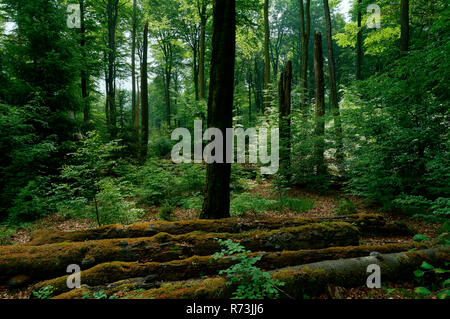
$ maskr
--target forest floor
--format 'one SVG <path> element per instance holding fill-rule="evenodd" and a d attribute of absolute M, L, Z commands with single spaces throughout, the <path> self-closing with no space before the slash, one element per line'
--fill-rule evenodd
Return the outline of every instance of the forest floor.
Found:
<path fill-rule="evenodd" d="M 381 214 L 386 221 L 401 222 L 407 225 L 416 232 L 431 238 L 436 238 L 442 226 L 442 223 L 432 223 L 402 215 L 398 215 L 381 211 L 378 207 L 367 205 L 360 197 L 348 196 L 336 191 L 329 194 L 323 194 L 303 188 L 292 188 L 288 194 L 288 198 L 301 198 L 311 200 L 314 204 L 313 208 L 303 213 L 296 212 L 285 208 L 283 212 L 277 211 L 270 211 L 255 213 L 248 213 L 240 218 L 250 223 L 254 220 L 260 220 L 278 218 L 295 218 L 304 217 L 308 218 L 331 217 L 337 216 L 337 209 L 340 200 L 345 199 L 353 203 L 357 213 Z M 60 214 L 53 214 L 35 222 L 32 226 L 25 229 L 18 229 L 15 234 L 11 235 L 11 241 L 13 245 L 22 245 L 28 243 L 31 238 L 31 231 L 42 229 L 49 230 L 70 232 L 75 231 L 93 229 L 97 227 L 96 223 L 87 219 L 76 220 L 67 218 Z M 353 288 L 340 288 L 335 290 L 332 298 L 343 299 L 408 299 L 416 297 L 414 292 L 415 284 L 384 284 L 381 289 L 370 289 L 365 287 Z M 413 236 L 372 236 L 363 234 L 359 245 L 377 245 L 407 243 L 413 243 Z M 26 299 L 31 297 L 32 286 L 24 288 L 11 290 L 0 286 L 0 299 Z M 273 198 L 273 189 L 270 183 L 266 182 L 256 183 L 256 181 L 249 192 L 260 198 Z M 173 221 L 182 221 L 196 219 L 199 211 L 177 208 L 174 212 L 172 217 Z M 157 206 L 152 208 L 146 208 L 146 215 L 138 222 L 148 222 L 160 220 Z M 330 294 L 325 294 L 313 297 L 315 299 L 325 299 L 330 298 Z M 433 293 L 429 298 L 437 298 Z"/>

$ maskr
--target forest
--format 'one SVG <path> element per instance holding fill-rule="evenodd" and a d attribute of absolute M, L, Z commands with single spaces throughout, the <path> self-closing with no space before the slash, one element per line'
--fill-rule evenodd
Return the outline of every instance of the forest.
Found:
<path fill-rule="evenodd" d="M 450 299 L 450 94 L 450 4 L 446 1 L 412 0 L 0 0 L 0 299 Z"/>

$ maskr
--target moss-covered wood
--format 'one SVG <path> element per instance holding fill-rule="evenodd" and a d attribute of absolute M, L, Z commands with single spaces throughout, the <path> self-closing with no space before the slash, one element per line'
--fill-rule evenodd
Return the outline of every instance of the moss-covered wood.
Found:
<path fill-rule="evenodd" d="M 345 287 L 364 287 L 368 276 L 367 267 L 373 264 L 379 265 L 381 269 L 383 282 L 400 282 L 412 279 L 414 270 L 419 268 L 424 260 L 437 267 L 441 266 L 450 261 L 450 248 L 434 248 L 432 249 L 356 258 L 326 261 L 281 269 L 271 272 L 273 278 L 287 283 L 283 288 L 281 297 L 288 298 L 302 299 L 305 293 L 311 296 L 323 293 L 328 285 L 333 285 Z M 232 295 L 233 287 L 227 286 L 224 278 L 214 277 L 201 280 L 182 281 L 166 283 L 157 288 L 148 290 L 135 298 L 150 299 L 229 299 Z M 75 290 L 57 296 L 56 299 L 75 299 L 80 297 L 81 290 Z M 87 287 L 83 291 L 90 291 Z"/>
<path fill-rule="evenodd" d="M 239 242 L 248 249 L 254 251 L 267 251 L 313 249 L 317 249 L 329 247 L 358 245 L 360 236 L 359 230 L 355 226 L 342 222 L 330 222 L 328 223 L 318 223 L 263 232 L 257 230 L 238 234 L 194 232 L 180 235 L 172 235 L 165 233 L 146 238 L 112 239 L 70 243 L 62 243 L 38 246 L 10 246 L 0 247 L 0 283 L 6 282 L 13 277 L 19 275 L 26 275 L 33 281 L 47 279 L 65 275 L 67 266 L 71 264 L 79 264 L 84 270 L 99 264 L 112 261 L 157 261 L 161 262 L 184 259 L 190 256 L 208 256 L 222 249 L 216 239 L 232 239 Z"/>
<path fill-rule="evenodd" d="M 350 223 L 358 227 L 363 235 L 410 235 L 414 234 L 406 225 L 399 223 L 386 222 L 384 218 L 380 215 L 368 214 L 357 214 L 345 216 L 326 218 L 304 218 L 290 219 L 286 218 L 257 220 L 252 221 L 240 219 L 206 220 L 194 220 L 173 222 L 159 221 L 144 223 L 140 223 L 127 226 L 119 225 L 110 225 L 88 230 L 69 232 L 63 232 L 44 230 L 36 231 L 32 233 L 32 240 L 26 245 L 35 246 L 54 243 L 69 242 L 78 242 L 92 240 L 123 238 L 129 238 L 148 237 L 153 236 L 159 233 L 167 233 L 175 235 L 184 234 L 195 231 L 199 231 L 215 233 L 237 233 L 256 229 L 267 230 L 278 229 L 284 227 L 293 227 L 326 221 L 340 221 Z"/>
<path fill-rule="evenodd" d="M 108 284 L 132 278 L 142 278 L 134 282 L 135 286 L 142 283 L 149 284 L 164 281 L 177 281 L 198 278 L 205 276 L 217 275 L 220 270 L 228 268 L 236 262 L 229 257 L 212 261 L 211 256 L 195 256 L 188 259 L 163 263 L 152 262 L 148 263 L 111 262 L 98 265 L 81 273 L 81 280 L 84 285 L 101 289 Z M 251 258 L 258 256 L 262 259 L 255 265 L 263 269 L 268 270 L 310 263 L 319 261 L 368 256 L 373 252 L 385 253 L 402 252 L 413 248 L 424 247 L 424 245 L 414 244 L 388 244 L 380 246 L 363 246 L 335 247 L 323 249 L 275 252 L 259 252 L 250 254 Z M 70 290 L 66 284 L 68 276 L 63 276 L 36 284 L 33 289 L 37 290 L 46 286 L 53 286 L 55 294 L 60 294 Z"/>

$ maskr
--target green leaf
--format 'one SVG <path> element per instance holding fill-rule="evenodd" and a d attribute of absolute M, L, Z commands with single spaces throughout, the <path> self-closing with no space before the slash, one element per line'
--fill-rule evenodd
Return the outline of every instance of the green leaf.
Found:
<path fill-rule="evenodd" d="M 449 289 L 445 289 L 447 290 L 442 291 L 437 294 L 437 297 L 440 299 L 446 299 L 450 298 L 450 291 Z"/>
<path fill-rule="evenodd" d="M 415 277 L 419 278 L 422 277 L 423 277 L 424 273 L 425 272 L 419 269 L 417 270 L 415 270 L 414 273 Z"/>
<path fill-rule="evenodd" d="M 413 239 L 414 241 L 419 242 L 424 242 L 429 240 L 429 238 L 427 236 L 419 234 L 416 234 Z"/>
<path fill-rule="evenodd" d="M 420 295 L 423 296 L 429 296 L 431 293 L 431 291 L 425 287 L 419 287 L 415 289 L 415 293 Z"/>
<path fill-rule="evenodd" d="M 421 268 L 426 270 L 430 270 L 435 269 L 433 268 L 435 267 L 430 264 L 424 261 L 421 266 Z"/>
<path fill-rule="evenodd" d="M 444 288 L 445 288 L 450 285 L 450 279 L 446 279 L 443 283 L 444 284 L 442 284 Z"/>

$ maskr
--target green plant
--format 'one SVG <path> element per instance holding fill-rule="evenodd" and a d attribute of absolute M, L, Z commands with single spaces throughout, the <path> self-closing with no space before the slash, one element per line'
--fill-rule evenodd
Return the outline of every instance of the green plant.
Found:
<path fill-rule="evenodd" d="M 114 158 L 114 154 L 123 148 L 119 145 L 119 141 L 113 141 L 106 144 L 102 142 L 99 133 L 95 132 L 88 132 L 86 137 L 81 142 L 76 152 L 68 155 L 72 156 L 71 165 L 64 165 L 61 173 L 61 177 L 66 183 L 61 183 L 61 188 L 67 190 L 66 198 L 70 199 L 77 198 L 79 203 L 84 200 L 86 204 L 92 203 L 94 207 L 97 221 L 100 227 L 101 223 L 99 204 L 99 193 L 107 191 L 108 186 L 104 179 L 108 174 L 112 172 L 117 163 Z"/>
<path fill-rule="evenodd" d="M 34 291 L 32 292 L 35 297 L 39 299 L 51 299 L 54 292 L 54 287 L 50 285 L 41 288 L 37 291 Z"/>
<path fill-rule="evenodd" d="M 0 246 L 6 245 L 10 245 L 12 244 L 12 240 L 11 236 L 17 232 L 13 229 L 9 228 L 5 226 L 0 225 Z"/>
<path fill-rule="evenodd" d="M 262 213 L 268 210 L 273 210 L 277 208 L 278 203 L 276 200 L 272 200 L 260 198 L 248 193 L 244 193 L 235 196 L 231 201 L 230 208 L 232 216 L 243 216 L 250 212 L 258 213 Z"/>
<path fill-rule="evenodd" d="M 83 295 L 82 299 L 95 299 L 99 300 L 106 299 L 116 299 L 116 297 L 114 296 L 108 296 L 104 290 L 99 290 L 101 291 L 94 292 L 91 297 L 91 295 L 89 291 L 86 291 L 81 294 Z"/>
<path fill-rule="evenodd" d="M 170 207 L 166 206 L 161 208 L 160 207 L 159 213 L 159 217 L 161 220 L 170 221 L 172 220 L 172 215 L 174 211 L 173 207 Z"/>
<path fill-rule="evenodd" d="M 419 234 L 416 234 L 413 238 L 414 241 L 417 242 L 425 242 L 429 240 L 429 238 L 427 236 Z"/>
<path fill-rule="evenodd" d="M 449 276 L 450 270 L 440 268 L 436 268 L 432 265 L 424 261 L 421 265 L 420 268 L 414 271 L 414 275 L 416 280 L 421 286 L 416 288 L 415 293 L 420 297 L 427 297 L 431 295 L 431 290 L 435 290 L 436 290 L 438 299 L 450 299 L 450 280 Z M 447 267 L 450 263 L 446 263 Z"/>
<path fill-rule="evenodd" d="M 337 206 L 334 211 L 338 215 L 345 215 L 354 214 L 358 211 L 357 210 L 354 204 L 350 201 L 346 199 L 344 199 L 339 201 Z"/>
<path fill-rule="evenodd" d="M 212 257 L 216 260 L 225 256 L 232 256 L 232 260 L 236 261 L 236 264 L 225 270 L 221 270 L 219 274 L 227 279 L 227 286 L 237 286 L 236 291 L 233 292 L 233 299 L 262 299 L 266 298 L 275 299 L 279 297 L 279 287 L 284 285 L 284 283 L 277 280 L 272 279 L 269 273 L 263 271 L 255 265 L 262 257 L 249 257 L 248 254 L 251 253 L 238 243 L 231 240 L 218 240 L 223 249 Z"/>

